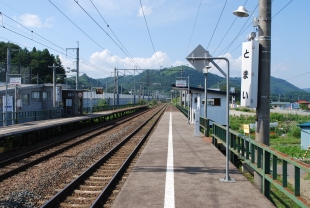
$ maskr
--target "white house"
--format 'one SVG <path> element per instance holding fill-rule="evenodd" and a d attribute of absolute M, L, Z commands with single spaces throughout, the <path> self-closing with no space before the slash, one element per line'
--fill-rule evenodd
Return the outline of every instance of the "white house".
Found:
<path fill-rule="evenodd" d="M 221 91 L 212 89 L 208 89 L 207 92 L 207 118 L 213 121 L 222 125 L 226 125 L 226 117 L 227 113 L 226 100 L 226 92 Z M 180 104 L 184 106 L 184 102 L 187 106 L 189 98 L 191 100 L 190 105 L 190 121 L 193 125 L 194 121 L 194 113 L 196 110 L 198 105 L 199 99 L 200 101 L 200 116 L 203 117 L 204 115 L 204 109 L 205 101 L 204 92 L 204 88 L 200 88 L 190 87 L 190 95 L 187 94 L 188 90 L 188 88 L 181 87 L 177 87 L 173 86 L 173 90 L 176 90 L 180 92 L 181 98 L 181 102 Z"/>

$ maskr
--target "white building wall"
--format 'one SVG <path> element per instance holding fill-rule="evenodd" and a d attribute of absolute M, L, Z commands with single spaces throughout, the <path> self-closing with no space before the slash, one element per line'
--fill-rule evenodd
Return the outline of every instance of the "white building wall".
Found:
<path fill-rule="evenodd" d="M 220 106 L 216 106 L 208 105 L 207 108 L 207 117 L 215 122 L 220 124 L 222 125 L 226 125 L 226 117 L 227 113 L 226 100 L 226 94 L 221 94 L 207 92 L 207 98 L 209 99 L 216 98 L 220 98 Z M 193 95 L 192 93 L 191 106 L 192 104 L 191 110 L 191 114 L 190 112 L 191 118 L 190 116 L 190 121 L 193 125 L 194 121 L 194 110 L 197 109 L 197 103 L 195 103 L 195 99 L 198 95 L 198 93 L 194 93 Z M 204 101 L 204 93 L 199 93 L 200 97 L 200 116 L 203 117 L 204 117 L 204 104 L 202 104 L 202 101 Z"/>

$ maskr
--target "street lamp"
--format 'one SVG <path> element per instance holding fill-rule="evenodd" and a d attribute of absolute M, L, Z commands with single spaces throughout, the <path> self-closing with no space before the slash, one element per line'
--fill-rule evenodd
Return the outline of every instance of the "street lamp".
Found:
<path fill-rule="evenodd" d="M 207 79 L 208 69 L 212 68 L 210 67 L 212 66 L 207 66 L 203 69 L 203 73 L 205 76 L 205 86 L 204 95 L 205 99 L 204 110 L 204 116 L 206 120 L 207 118 Z"/>

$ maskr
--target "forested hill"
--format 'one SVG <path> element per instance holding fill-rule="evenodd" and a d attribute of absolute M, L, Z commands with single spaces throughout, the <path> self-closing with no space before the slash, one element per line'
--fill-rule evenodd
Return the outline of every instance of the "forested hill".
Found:
<path fill-rule="evenodd" d="M 159 90 L 164 91 L 168 95 L 171 90 L 171 85 L 174 84 L 178 77 L 189 77 L 191 87 L 200 87 L 204 88 L 204 77 L 203 73 L 199 72 L 192 68 L 187 66 L 179 66 L 175 67 L 165 68 L 161 70 L 155 70 L 137 71 L 138 75 L 134 76 L 128 72 L 126 76 L 119 77 L 119 92 L 127 93 L 134 88 L 133 82 L 136 82 L 135 89 L 154 90 Z M 31 74 L 35 75 L 39 74 L 40 79 L 38 83 L 52 83 L 52 70 L 47 66 L 52 66 L 54 62 L 59 66 L 56 70 L 56 74 L 65 74 L 65 71 L 58 56 L 55 56 L 48 51 L 48 48 L 41 51 L 34 48 L 31 51 L 25 48 L 23 49 L 17 45 L 10 43 L 0 42 L 0 69 L 5 68 L 7 55 L 6 53 L 8 47 L 19 50 L 19 52 L 12 52 L 11 57 L 12 66 L 20 66 L 26 68 L 31 67 Z M 284 101 L 295 102 L 298 98 L 304 100 L 310 101 L 310 93 L 303 90 L 282 79 L 271 77 L 271 101 Z M 79 87 L 83 89 L 90 89 L 95 86 L 102 87 L 109 92 L 114 92 L 114 78 L 110 77 L 106 78 L 93 79 L 86 74 L 81 75 L 80 78 Z M 226 79 L 212 73 L 212 70 L 208 75 L 208 88 L 219 88 L 223 91 L 226 91 Z M 238 95 L 240 95 L 241 81 L 241 77 L 230 77 L 230 87 L 235 87 L 235 91 L 238 99 Z M 66 82 L 71 85 L 75 85 L 74 78 L 72 79 L 58 79 L 58 82 L 62 83 Z M 5 77 L 5 70 L 0 70 L 0 81 L 4 81 Z M 32 83 L 36 83 L 38 81 L 33 78 Z"/>

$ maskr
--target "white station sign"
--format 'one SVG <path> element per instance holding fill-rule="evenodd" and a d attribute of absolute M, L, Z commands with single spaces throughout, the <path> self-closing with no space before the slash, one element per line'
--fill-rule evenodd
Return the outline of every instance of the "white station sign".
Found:
<path fill-rule="evenodd" d="M 176 80 L 176 87 L 186 87 L 187 85 L 187 84 L 186 80 L 178 79 L 180 80 Z"/>
<path fill-rule="evenodd" d="M 252 41 L 244 42 L 242 45 L 242 60 L 241 81 L 241 106 L 249 107 L 252 108 L 256 108 L 257 106 L 257 98 L 258 92 L 257 94 L 258 82 L 258 71 L 259 49 L 259 44 L 258 40 L 250 40 Z"/>
<path fill-rule="evenodd" d="M 10 77 L 10 84 L 13 85 L 21 85 L 21 77 Z"/>

